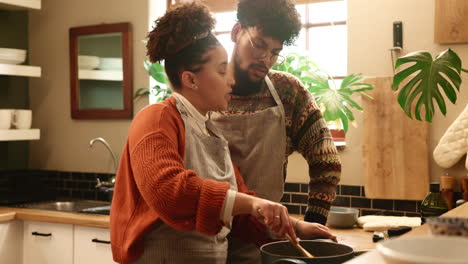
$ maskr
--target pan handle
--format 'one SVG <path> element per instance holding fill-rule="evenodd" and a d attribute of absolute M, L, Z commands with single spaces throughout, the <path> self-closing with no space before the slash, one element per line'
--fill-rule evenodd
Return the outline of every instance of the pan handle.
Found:
<path fill-rule="evenodd" d="M 281 259 L 275 260 L 275 261 L 271 263 L 274 264 L 305 264 L 307 263 L 301 260 L 295 259 L 283 258 Z"/>

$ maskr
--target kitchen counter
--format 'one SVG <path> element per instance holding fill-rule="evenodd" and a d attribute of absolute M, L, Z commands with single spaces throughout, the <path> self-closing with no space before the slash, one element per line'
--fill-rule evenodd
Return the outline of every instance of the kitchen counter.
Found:
<path fill-rule="evenodd" d="M 337 236 L 337 239 L 339 243 L 345 244 L 351 247 L 356 251 L 363 251 L 374 250 L 376 243 L 372 242 L 372 238 L 373 232 L 367 232 L 362 229 L 357 227 L 349 229 L 338 229 L 329 227 L 332 233 Z M 302 220 L 304 216 L 298 215 L 291 215 L 294 217 Z"/>
<path fill-rule="evenodd" d="M 101 215 L 78 213 L 71 213 L 65 212 L 44 210 L 32 209 L 19 208 L 7 207 L 0 207 L 0 223 L 13 220 L 27 220 L 45 222 L 76 225 L 94 227 L 105 228 L 109 228 L 109 216 L 105 215 Z"/>
<path fill-rule="evenodd" d="M 385 263 L 384 259 L 377 251 L 373 250 L 373 251 L 362 255 L 350 261 L 346 262 L 346 264 L 366 264 Z M 468 203 L 466 203 L 444 214 L 443 216 L 450 217 L 468 217 Z M 431 234 L 428 225 L 422 225 L 421 227 L 415 228 L 411 231 L 400 237 L 430 236 Z M 395 238 L 398 239 L 400 238 Z"/>
<path fill-rule="evenodd" d="M 55 211 L 32 209 L 5 207 L 0 207 L 0 223 L 13 220 L 28 220 L 46 222 L 77 225 L 104 228 L 109 228 L 109 216 L 78 213 L 72 213 Z M 355 251 L 370 250 L 375 249 L 375 243 L 372 242 L 372 232 L 366 232 L 359 228 L 347 229 L 335 229 L 331 228 L 331 232 L 337 236 L 339 242 L 353 247 Z M 296 215 L 293 216 L 300 219 L 304 216 Z"/>

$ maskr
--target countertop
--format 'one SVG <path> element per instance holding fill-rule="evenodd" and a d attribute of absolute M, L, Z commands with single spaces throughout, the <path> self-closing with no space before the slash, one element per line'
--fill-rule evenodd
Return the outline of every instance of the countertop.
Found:
<path fill-rule="evenodd" d="M 0 207 L 0 222 L 4 222 L 14 220 L 26 220 L 55 223 L 68 224 L 105 228 L 109 228 L 109 216 L 104 215 L 100 215 L 77 213 L 73 213 L 54 211 L 7 207 Z M 331 232 L 337 236 L 339 242 L 351 246 L 357 251 L 374 249 L 375 245 L 372 241 L 372 232 L 366 232 L 359 228 L 347 229 L 335 229 L 331 228 Z M 298 215 L 292 215 L 295 217 L 300 219 L 304 216 Z"/>
<path fill-rule="evenodd" d="M 104 215 L 100 215 L 79 213 L 72 213 L 55 211 L 32 209 L 19 208 L 7 207 L 0 207 L 0 223 L 13 220 L 27 220 L 45 222 L 67 224 L 79 225 L 84 226 L 104 228 L 109 228 L 109 216 Z"/>
<path fill-rule="evenodd" d="M 383 257 L 376 251 L 374 250 L 364 254 L 345 263 L 347 264 L 366 264 L 385 263 Z M 443 216 L 450 217 L 468 217 L 468 203 L 466 203 L 444 214 Z M 415 228 L 411 231 L 400 237 L 430 236 L 431 236 L 430 230 L 427 225 L 422 225 L 421 227 Z M 398 239 L 400 238 L 395 238 Z"/>
<path fill-rule="evenodd" d="M 339 243 L 345 244 L 351 247 L 356 251 L 365 251 L 374 250 L 376 243 L 372 242 L 372 238 L 373 232 L 367 232 L 362 229 L 357 227 L 349 229 L 338 229 L 329 227 L 330 231 L 336 236 Z M 303 219 L 303 215 L 290 215 L 299 219 Z"/>

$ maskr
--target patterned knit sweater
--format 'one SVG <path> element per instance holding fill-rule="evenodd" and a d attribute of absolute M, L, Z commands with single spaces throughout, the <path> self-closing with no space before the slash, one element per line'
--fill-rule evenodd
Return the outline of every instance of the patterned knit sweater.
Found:
<path fill-rule="evenodd" d="M 307 160 L 309 167 L 309 192 L 308 207 L 305 220 L 325 224 L 331 203 L 336 198 L 336 186 L 340 180 L 341 168 L 340 159 L 326 123 L 322 117 L 322 114 L 313 97 L 296 77 L 287 73 L 271 70 L 268 75 L 276 89 L 284 106 L 287 138 L 287 145 L 285 155 L 284 171 L 286 175 L 287 157 L 295 151 L 299 152 Z M 243 115 L 259 111 L 276 105 L 274 100 L 265 82 L 260 91 L 256 94 L 245 96 L 232 96 L 227 114 Z"/>

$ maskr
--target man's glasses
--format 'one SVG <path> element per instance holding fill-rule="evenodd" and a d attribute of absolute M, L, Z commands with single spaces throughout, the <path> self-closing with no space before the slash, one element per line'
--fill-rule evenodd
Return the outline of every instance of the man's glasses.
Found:
<path fill-rule="evenodd" d="M 247 31 L 248 38 L 252 48 L 253 56 L 257 59 L 263 59 L 269 56 L 269 58 L 270 62 L 275 63 L 278 65 L 280 65 L 285 62 L 285 58 L 279 54 L 275 54 L 269 51 L 265 48 L 261 48 L 255 45 L 252 40 L 248 28 Z"/>

